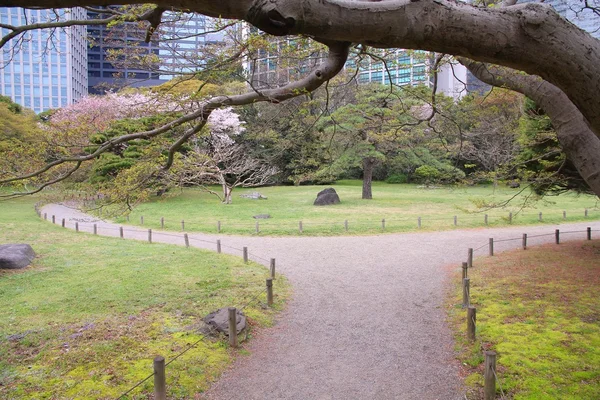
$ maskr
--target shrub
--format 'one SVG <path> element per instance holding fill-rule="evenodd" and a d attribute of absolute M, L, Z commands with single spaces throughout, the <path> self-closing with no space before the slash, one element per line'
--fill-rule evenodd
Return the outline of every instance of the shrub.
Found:
<path fill-rule="evenodd" d="M 391 175 L 385 179 L 385 182 L 391 184 L 403 184 L 408 182 L 408 176 L 404 174 L 397 173 Z"/>

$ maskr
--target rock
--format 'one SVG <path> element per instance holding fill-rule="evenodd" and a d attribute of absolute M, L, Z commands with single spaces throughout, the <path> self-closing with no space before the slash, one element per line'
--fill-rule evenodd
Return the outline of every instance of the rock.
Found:
<path fill-rule="evenodd" d="M 508 182 L 507 186 L 510 188 L 518 188 L 520 187 L 520 183 L 515 181 L 510 181 L 512 182 Z"/>
<path fill-rule="evenodd" d="M 253 216 L 254 219 L 268 219 L 272 217 L 268 214 L 261 214 Z"/>
<path fill-rule="evenodd" d="M 254 193 L 246 194 L 241 194 L 240 197 L 245 198 L 247 198 L 257 200 L 268 199 L 266 198 L 268 197 L 264 196 L 258 192 L 252 192 Z"/>
<path fill-rule="evenodd" d="M 203 320 L 207 324 L 212 327 L 219 332 L 222 332 L 229 335 L 229 312 L 227 307 L 218 310 L 207 315 Z M 244 314 L 239 310 L 237 310 L 236 329 L 238 334 L 246 328 L 246 318 Z"/>
<path fill-rule="evenodd" d="M 336 204 L 340 203 L 340 199 L 338 195 L 335 190 L 336 189 L 331 188 L 327 188 L 319 192 L 314 202 L 314 205 L 329 205 Z"/>
<path fill-rule="evenodd" d="M 7 244 L 5 245 L 0 245 L 0 269 L 21 269 L 26 267 L 31 264 L 31 263 L 35 257 L 35 253 L 31 246 L 27 244 Z"/>

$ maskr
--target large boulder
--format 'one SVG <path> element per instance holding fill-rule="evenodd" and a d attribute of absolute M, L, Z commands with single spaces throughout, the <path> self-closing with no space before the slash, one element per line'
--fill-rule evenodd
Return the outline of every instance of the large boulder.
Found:
<path fill-rule="evenodd" d="M 229 335 L 229 312 L 227 307 L 218 310 L 207 315 L 203 320 L 204 322 L 215 329 L 216 331 L 226 333 L 224 334 Z M 236 319 L 236 323 L 237 335 L 246 328 L 246 318 L 244 314 L 238 309 L 236 312 L 237 317 Z"/>
<path fill-rule="evenodd" d="M 314 205 L 329 205 L 336 204 L 340 203 L 340 199 L 338 195 L 335 190 L 336 189 L 331 188 L 327 188 L 319 192 L 314 202 Z"/>
<path fill-rule="evenodd" d="M 0 245 L 0 269 L 21 269 L 26 267 L 31 264 L 31 263 L 35 257 L 35 253 L 32 247 L 27 244 L 6 244 L 4 245 Z"/>

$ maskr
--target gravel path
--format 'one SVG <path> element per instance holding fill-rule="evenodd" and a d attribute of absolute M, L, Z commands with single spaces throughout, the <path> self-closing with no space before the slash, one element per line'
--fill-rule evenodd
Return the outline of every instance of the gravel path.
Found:
<path fill-rule="evenodd" d="M 489 237 L 495 237 L 495 252 L 521 247 L 521 240 L 497 242 L 501 239 L 520 238 L 524 232 L 530 235 L 553 234 L 549 236 L 529 238 L 528 245 L 554 242 L 554 225 L 519 227 L 347 237 L 246 237 L 200 234 L 190 234 L 190 245 L 216 250 L 216 239 L 221 239 L 224 252 L 241 256 L 241 247 L 248 246 L 252 258 L 265 264 L 270 257 L 277 258 L 277 271 L 287 275 L 294 288 L 294 295 L 286 311 L 282 312 L 275 327 L 267 329 L 247 345 L 252 356 L 240 356 L 234 364 L 206 394 L 206 399 L 434 399 L 447 400 L 464 398 L 458 366 L 454 359 L 451 334 L 445 324 L 444 283 L 449 265 L 458 265 L 466 260 L 467 248 L 486 245 Z M 97 223 L 99 235 L 119 236 L 118 226 L 101 221 L 61 205 L 48 205 L 43 208 L 49 219 L 55 214 L 57 225 L 65 217 L 67 227 L 72 228 L 77 220 L 82 231 L 91 232 L 93 223 Z M 182 234 L 153 232 L 153 241 L 184 245 Z M 560 224 L 561 232 L 584 231 L 588 225 L 595 230 L 600 229 L 600 222 L 590 221 L 584 223 Z M 124 235 L 131 239 L 147 240 L 147 231 L 129 226 Z M 561 241 L 586 238 L 586 233 L 561 234 Z M 488 255 L 486 246 L 475 252 L 475 257 Z"/>

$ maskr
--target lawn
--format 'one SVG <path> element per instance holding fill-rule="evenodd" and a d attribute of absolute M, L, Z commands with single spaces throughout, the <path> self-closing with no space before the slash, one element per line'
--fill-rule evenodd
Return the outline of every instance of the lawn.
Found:
<path fill-rule="evenodd" d="M 571 399 L 600 399 L 600 298 L 598 294 L 600 287 L 600 240 L 550 245 L 504 253 L 498 256 L 478 259 L 474 262 L 475 267 L 470 270 L 471 302 L 477 309 L 477 338 L 473 344 L 466 340 L 466 312 L 461 307 L 462 297 L 458 271 L 453 278 L 454 283 L 449 302 L 449 319 L 455 334 L 459 358 L 465 368 L 466 382 L 470 388 L 469 399 L 481 399 L 483 360 L 482 351 L 491 349 L 497 352 L 499 385 L 497 390 L 516 400 Z"/>
<path fill-rule="evenodd" d="M 421 217 L 421 230 L 455 229 L 453 216 L 457 216 L 457 228 L 484 226 L 487 213 L 489 226 L 509 225 L 509 212 L 513 213 L 512 224 L 538 224 L 540 211 L 544 223 L 555 223 L 563 221 L 564 210 L 568 221 L 585 220 L 585 208 L 589 209 L 588 218 L 600 219 L 600 211 L 597 207 L 597 197 L 570 193 L 533 202 L 528 190 L 518 195 L 518 190 L 500 187 L 495 190 L 491 186 L 424 188 L 414 185 L 401 185 L 378 182 L 373 184 L 373 200 L 361 200 L 361 181 L 341 181 L 333 185 L 341 199 L 341 204 L 330 206 L 313 206 L 317 193 L 327 186 L 284 186 L 234 190 L 233 204 L 224 205 L 213 195 L 198 189 L 188 189 L 176 191 L 165 198 L 156 198 L 135 208 L 129 217 L 130 223 L 139 225 L 143 215 L 145 226 L 156 229 L 161 227 L 160 219 L 164 217 L 165 229 L 181 231 L 181 221 L 185 220 L 185 230 L 216 233 L 219 220 L 222 234 L 256 234 L 256 221 L 261 235 L 300 235 L 298 222 L 302 221 L 303 235 L 375 234 L 385 232 L 404 232 L 418 229 L 418 218 Z M 268 200 L 255 200 L 239 197 L 255 191 L 267 196 Z M 269 214 L 272 218 L 256 220 L 252 217 L 259 214 Z M 498 206 L 513 197 L 517 196 L 505 207 Z M 119 217 L 116 222 L 127 223 L 125 217 Z M 343 223 L 348 220 L 348 232 Z M 381 223 L 385 218 L 385 229 Z"/>
<path fill-rule="evenodd" d="M 189 248 L 99 237 L 63 229 L 38 219 L 33 208 L 34 198 L 0 202 L 0 243 L 30 243 L 38 255 L 32 266 L 20 271 L 0 271 L 0 399 L 38 399 L 42 398 L 95 399 L 115 398 L 152 372 L 152 358 L 162 354 L 168 362 L 191 344 L 203 338 L 199 322 L 202 317 L 218 308 L 245 304 L 264 288 L 267 269 L 255 263 L 244 264 L 240 258 Z M 223 338 L 207 338 L 167 367 L 168 398 L 191 398 L 203 391 L 231 362 L 238 352 L 230 349 Z M 265 326 L 271 324 L 274 310 L 262 308 L 263 296 L 244 310 L 254 326 Z M 282 277 L 275 282 L 275 309 L 281 308 L 289 288 Z M 152 391 L 152 378 L 123 398 L 128 399 L 147 398 Z"/>

